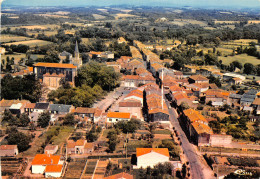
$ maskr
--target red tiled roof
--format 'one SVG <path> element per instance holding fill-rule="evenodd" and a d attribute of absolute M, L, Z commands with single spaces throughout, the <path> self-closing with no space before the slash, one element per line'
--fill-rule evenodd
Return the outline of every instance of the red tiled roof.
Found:
<path fill-rule="evenodd" d="M 27 103 L 25 107 L 25 108 L 34 109 L 36 104 L 37 103 Z"/>
<path fill-rule="evenodd" d="M 168 148 L 136 148 L 136 155 L 137 157 L 153 152 L 155 152 L 165 156 L 169 157 L 169 152 Z"/>
<path fill-rule="evenodd" d="M 78 68 L 72 64 L 68 64 L 56 63 L 46 63 L 40 62 L 36 64 L 34 64 L 34 66 L 39 67 L 46 67 L 61 68 Z"/>
<path fill-rule="evenodd" d="M 78 107 L 75 109 L 75 113 L 83 113 L 84 114 L 95 113 L 95 108 L 90 108 L 82 107 Z"/>
<path fill-rule="evenodd" d="M 58 156 L 43 154 L 37 154 L 34 158 L 32 162 L 32 165 L 49 165 L 54 164 L 52 165 L 57 165 L 60 160 L 60 157 L 62 156 Z"/>
<path fill-rule="evenodd" d="M 47 165 L 45 169 L 45 172 L 52 173 L 52 172 L 56 173 L 57 172 L 58 173 L 62 171 L 63 165 Z"/>
<path fill-rule="evenodd" d="M 190 78 L 196 81 L 205 81 L 210 80 L 205 77 L 201 75 L 193 75 L 188 78 Z"/>
<path fill-rule="evenodd" d="M 131 115 L 130 113 L 118 112 L 108 112 L 107 117 L 110 118 L 121 118 L 130 119 Z"/>

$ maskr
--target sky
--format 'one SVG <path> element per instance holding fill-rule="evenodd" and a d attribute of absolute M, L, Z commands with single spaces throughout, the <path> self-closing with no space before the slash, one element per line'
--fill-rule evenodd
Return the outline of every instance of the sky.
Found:
<path fill-rule="evenodd" d="M 136 6 L 145 5 L 164 6 L 183 7 L 181 6 L 202 7 L 210 7 L 208 8 L 217 7 L 226 7 L 228 8 L 237 7 L 241 8 L 254 7 L 260 8 L 260 0 L 0 0 L 1 1 L 3 1 L 2 5 L 12 5 L 35 6 L 100 6 L 119 5 L 123 4 L 128 5 L 138 5 Z"/>

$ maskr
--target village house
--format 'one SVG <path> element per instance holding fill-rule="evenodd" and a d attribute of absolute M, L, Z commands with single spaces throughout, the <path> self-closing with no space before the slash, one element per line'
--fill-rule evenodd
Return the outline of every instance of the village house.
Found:
<path fill-rule="evenodd" d="M 18 150 L 17 145 L 1 145 L 0 148 L 0 157 L 6 157 L 4 156 L 12 157 L 18 155 Z"/>
<path fill-rule="evenodd" d="M 132 55 L 133 58 L 137 58 L 142 59 L 143 58 L 141 53 L 140 52 L 136 47 L 132 46 L 130 46 L 130 51 Z"/>
<path fill-rule="evenodd" d="M 187 136 L 194 144 L 199 145 L 203 145 L 203 143 L 208 142 L 210 134 L 213 134 L 213 132 L 209 126 L 208 127 L 208 122 L 204 117 L 204 116 L 199 113 L 199 111 L 192 109 L 187 109 L 183 111 L 182 118 L 180 118 L 180 123 L 184 126 Z"/>
<path fill-rule="evenodd" d="M 114 59 L 114 53 L 108 51 L 104 52 L 100 52 L 90 51 L 91 52 L 87 53 L 89 59 L 95 59 L 99 58 L 110 59 Z"/>
<path fill-rule="evenodd" d="M 121 173 L 120 173 L 113 175 L 105 177 L 103 178 L 106 179 L 134 179 L 133 175 L 128 174 L 128 173 L 123 172 Z"/>
<path fill-rule="evenodd" d="M 66 114 L 71 112 L 74 107 L 72 105 L 56 104 L 50 104 L 49 106 L 49 110 L 51 114 Z"/>
<path fill-rule="evenodd" d="M 138 87 L 145 84 L 150 83 L 155 83 L 155 81 L 156 81 L 154 77 L 149 75 L 147 76 L 131 75 L 125 75 L 122 79 L 122 83 L 121 81 L 122 86 L 127 87 Z"/>
<path fill-rule="evenodd" d="M 133 90 L 123 99 L 126 101 L 132 100 L 139 101 L 143 107 L 143 91 L 141 91 L 138 89 L 135 90 Z"/>
<path fill-rule="evenodd" d="M 82 139 L 78 140 L 76 142 L 73 140 L 68 140 L 67 143 L 67 153 L 70 154 L 82 154 L 86 153 L 84 151 L 85 144 L 87 144 L 87 141 Z"/>
<path fill-rule="evenodd" d="M 227 104 L 230 105 L 239 104 L 240 100 L 242 97 L 242 95 L 238 94 L 230 93 L 229 98 L 228 96 Z"/>
<path fill-rule="evenodd" d="M 256 97 L 256 95 L 258 91 L 256 90 L 250 89 L 252 90 L 250 90 L 242 95 L 240 102 L 241 105 L 244 106 L 250 106 L 252 104 Z"/>
<path fill-rule="evenodd" d="M 32 166 L 32 174 L 44 174 L 45 171 L 45 176 L 52 177 L 60 177 L 62 172 L 63 164 L 63 160 L 62 162 L 61 157 L 60 155 L 54 156 L 56 155 L 44 154 L 36 154 L 36 155 L 33 160 L 31 164 Z M 46 170 L 47 167 L 47 172 Z M 55 171 L 54 169 L 55 167 Z"/>
<path fill-rule="evenodd" d="M 31 114 L 33 112 L 36 105 L 36 103 L 27 103 L 25 107 L 25 109 L 24 109 L 27 114 Z"/>
<path fill-rule="evenodd" d="M 202 93 L 203 92 L 207 91 L 209 88 L 209 84 L 207 83 L 191 83 L 193 84 L 189 84 L 184 87 L 188 90 L 192 90 L 195 96 L 200 97 Z"/>
<path fill-rule="evenodd" d="M 180 92 L 176 92 L 178 93 L 173 93 L 172 95 L 172 99 L 173 103 L 176 107 L 181 105 L 182 103 L 186 103 L 189 107 L 193 108 L 197 106 L 196 105 L 192 100 L 192 99 L 189 98 L 186 93 Z"/>
<path fill-rule="evenodd" d="M 209 83 L 209 79 L 203 76 L 199 75 L 192 75 L 194 76 L 190 76 L 188 81 L 190 82 L 188 83 L 200 83 L 198 84 L 203 83 Z"/>
<path fill-rule="evenodd" d="M 123 43 L 127 44 L 127 42 L 124 37 L 119 37 L 117 40 L 118 44 L 122 44 Z"/>
<path fill-rule="evenodd" d="M 52 155 L 56 153 L 58 150 L 58 145 L 52 145 L 50 144 L 46 146 L 44 150 L 44 153 L 47 154 L 52 154 Z"/>
<path fill-rule="evenodd" d="M 229 84 L 232 85 L 238 85 L 242 84 L 243 80 L 237 77 L 233 78 L 232 77 L 229 81 Z"/>
<path fill-rule="evenodd" d="M 25 107 L 28 102 L 29 104 L 29 101 L 22 101 L 19 103 L 13 104 L 9 107 L 9 111 L 13 114 L 17 114 L 15 115 L 20 114 L 21 114 L 25 112 Z"/>
<path fill-rule="evenodd" d="M 254 108 L 256 112 L 256 115 L 260 115 L 260 98 L 256 98 L 253 102 L 252 105 Z"/>
<path fill-rule="evenodd" d="M 61 61 L 62 62 L 70 61 L 72 58 L 72 54 L 68 52 L 64 51 L 63 52 L 59 54 L 59 58 Z"/>
<path fill-rule="evenodd" d="M 246 78 L 246 77 L 242 75 L 235 73 L 224 73 L 223 76 L 223 80 L 228 81 L 233 78 L 240 78 L 243 82 Z"/>
<path fill-rule="evenodd" d="M 223 146 L 228 145 L 232 143 L 232 136 L 230 135 L 214 134 L 211 134 L 210 137 L 209 142 L 210 146 Z"/>
<path fill-rule="evenodd" d="M 50 104 L 48 103 L 36 103 L 33 111 L 36 112 L 41 113 L 47 111 L 48 111 L 49 107 Z"/>
<path fill-rule="evenodd" d="M 168 148 L 136 148 L 137 166 L 137 168 L 143 168 L 152 167 L 152 168 L 156 165 L 160 163 L 169 162 L 169 152 Z"/>
<path fill-rule="evenodd" d="M 205 95 L 205 101 L 207 104 L 210 100 L 211 101 L 213 106 L 223 106 L 221 105 L 226 104 L 230 94 L 229 92 L 221 90 L 213 90 L 211 89 L 203 93 L 204 97 Z"/>
<path fill-rule="evenodd" d="M 132 115 L 131 113 L 123 112 L 108 112 L 107 115 L 107 123 L 115 123 L 119 121 L 129 121 L 131 119 Z"/>
<path fill-rule="evenodd" d="M 74 114 L 77 115 L 82 118 L 87 117 L 88 117 L 91 122 L 99 121 L 98 120 L 102 112 L 99 108 L 89 108 L 83 107 L 79 107 L 74 110 Z"/>
<path fill-rule="evenodd" d="M 143 120 L 142 111 L 142 103 L 138 100 L 125 100 L 120 102 L 119 101 L 119 106 L 118 111 L 123 112 L 127 112 L 132 113 L 133 117 L 134 119 L 134 117 L 138 119 Z"/>

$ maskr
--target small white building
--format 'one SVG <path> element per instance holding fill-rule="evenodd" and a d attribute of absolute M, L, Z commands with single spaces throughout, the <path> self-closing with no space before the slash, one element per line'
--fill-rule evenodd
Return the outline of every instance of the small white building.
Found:
<path fill-rule="evenodd" d="M 9 156 L 14 156 L 18 155 L 18 150 L 17 145 L 1 145 L 0 148 L 0 157 Z"/>
<path fill-rule="evenodd" d="M 44 153 L 47 154 L 55 154 L 58 150 L 58 145 L 50 145 L 50 144 L 46 146 L 44 150 Z"/>
<path fill-rule="evenodd" d="M 137 168 L 147 168 L 148 166 L 153 167 L 158 164 L 161 163 L 169 162 L 169 152 L 168 148 L 136 148 L 137 164 Z"/>
<path fill-rule="evenodd" d="M 63 165 L 47 165 L 45 171 L 45 176 L 46 178 L 53 177 L 61 177 L 62 173 Z"/>
<path fill-rule="evenodd" d="M 131 118 L 131 113 L 119 112 L 108 112 L 107 117 L 107 123 L 115 123 L 119 121 L 129 121 Z"/>

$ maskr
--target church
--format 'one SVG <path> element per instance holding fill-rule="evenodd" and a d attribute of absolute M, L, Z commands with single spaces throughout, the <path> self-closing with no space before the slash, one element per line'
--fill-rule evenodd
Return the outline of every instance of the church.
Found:
<path fill-rule="evenodd" d="M 34 70 L 33 70 L 36 75 L 36 76 L 44 85 L 50 89 L 57 89 L 61 85 L 59 80 L 63 79 L 68 82 L 73 86 L 74 86 L 75 82 L 75 77 L 77 73 L 77 69 L 81 66 L 82 66 L 82 59 L 80 58 L 80 54 L 78 48 L 78 44 L 76 41 L 74 56 L 69 58 L 69 63 L 49 63 L 39 62 L 35 64 L 34 65 Z M 63 52 L 62 52 L 62 54 L 67 54 Z"/>

